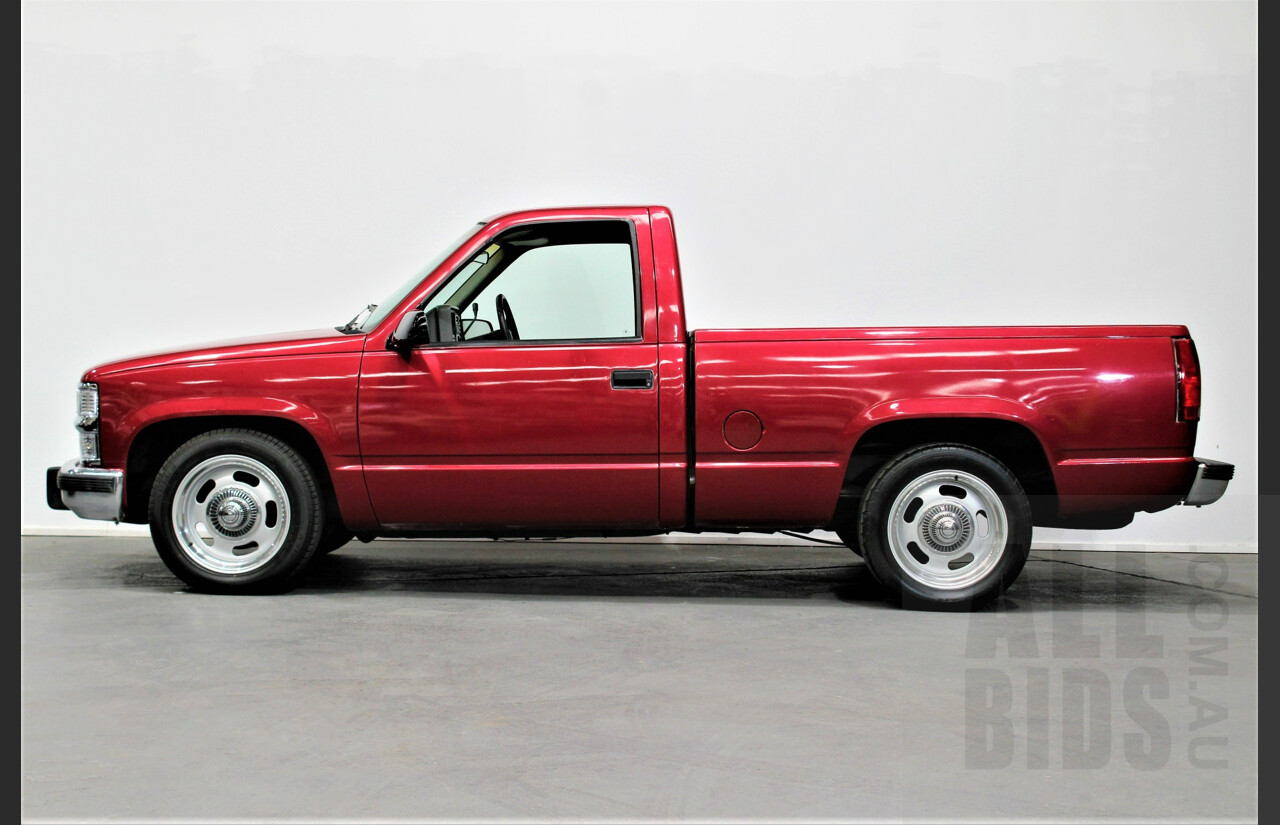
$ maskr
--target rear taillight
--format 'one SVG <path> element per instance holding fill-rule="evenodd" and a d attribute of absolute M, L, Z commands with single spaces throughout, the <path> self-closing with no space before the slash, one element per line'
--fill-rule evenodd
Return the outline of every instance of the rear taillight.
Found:
<path fill-rule="evenodd" d="M 1175 365 L 1177 380 L 1177 394 L 1178 400 L 1177 421 L 1198 421 L 1200 412 L 1201 394 L 1201 383 L 1198 359 L 1193 341 L 1188 338 L 1173 338 L 1175 353 Z"/>

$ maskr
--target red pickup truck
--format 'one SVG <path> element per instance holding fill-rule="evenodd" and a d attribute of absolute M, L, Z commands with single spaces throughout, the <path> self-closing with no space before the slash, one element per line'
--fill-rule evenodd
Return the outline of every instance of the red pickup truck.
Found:
<path fill-rule="evenodd" d="M 1033 526 L 1122 527 L 1136 512 L 1210 503 L 1221 497 L 1235 468 L 1193 455 L 1201 397 L 1196 350 L 1184 326 L 881 328 L 686 330 L 673 218 L 663 206 L 526 210 L 484 220 L 406 284 L 341 327 L 270 336 L 124 359 L 85 372 L 78 397 L 79 457 L 47 472 L 48 504 L 86 518 L 148 524 L 160 557 L 179 578 L 200 591 L 234 592 L 287 590 L 312 558 L 359 536 L 619 536 L 685 531 L 835 531 L 894 596 L 919 605 L 975 605 L 1013 583 L 1028 556 Z"/>

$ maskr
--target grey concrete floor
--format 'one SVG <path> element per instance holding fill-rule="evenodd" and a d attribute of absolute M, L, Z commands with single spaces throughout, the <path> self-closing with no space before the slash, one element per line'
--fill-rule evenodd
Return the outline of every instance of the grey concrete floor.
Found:
<path fill-rule="evenodd" d="M 22 549 L 22 811 L 26 819 L 645 819 L 1164 819 L 1257 818 L 1257 556 L 1036 552 L 1004 602 L 975 614 L 906 612 L 884 602 L 860 560 L 842 548 L 716 544 L 377 541 L 322 558 L 295 592 L 276 597 L 218 597 L 189 593 L 163 566 L 145 539 L 24 538 Z"/>

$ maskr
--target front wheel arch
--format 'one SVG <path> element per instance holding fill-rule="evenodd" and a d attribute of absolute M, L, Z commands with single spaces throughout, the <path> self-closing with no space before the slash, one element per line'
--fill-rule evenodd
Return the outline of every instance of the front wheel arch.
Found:
<path fill-rule="evenodd" d="M 276 438 L 298 452 L 307 462 L 315 476 L 324 498 L 326 520 L 336 520 L 341 526 L 342 517 L 327 463 L 316 439 L 303 425 L 289 419 L 272 416 L 194 416 L 160 420 L 148 425 L 137 433 L 130 444 L 126 466 L 126 487 L 124 523 L 147 524 L 153 482 L 162 465 L 177 448 L 196 436 L 219 429 L 245 429 Z"/>

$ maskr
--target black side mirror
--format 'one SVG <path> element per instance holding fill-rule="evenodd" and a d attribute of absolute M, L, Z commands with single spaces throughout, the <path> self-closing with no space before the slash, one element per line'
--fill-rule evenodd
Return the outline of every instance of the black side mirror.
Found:
<path fill-rule="evenodd" d="M 402 317 L 395 330 L 387 341 L 387 349 L 396 351 L 405 352 L 416 336 L 420 334 L 420 329 L 425 314 L 420 311 L 412 311 L 407 313 Z"/>
<path fill-rule="evenodd" d="M 387 349 L 400 352 L 404 356 L 415 342 L 425 341 L 432 343 L 453 343 L 463 339 L 462 319 L 458 310 L 450 305 L 441 305 L 426 312 L 412 311 L 404 315 L 387 342 Z"/>

